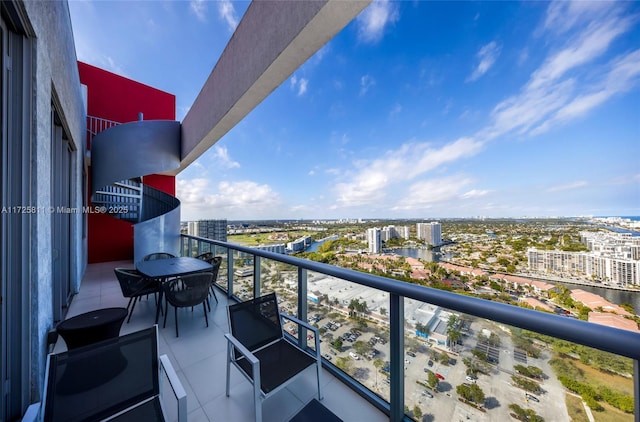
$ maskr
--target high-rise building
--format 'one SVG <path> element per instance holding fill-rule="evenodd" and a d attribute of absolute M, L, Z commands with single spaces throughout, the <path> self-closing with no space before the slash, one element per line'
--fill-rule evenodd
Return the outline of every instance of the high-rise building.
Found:
<path fill-rule="evenodd" d="M 381 238 L 381 230 L 378 228 L 371 228 L 367 230 L 368 251 L 371 253 L 379 253 L 381 250 L 382 241 Z"/>
<path fill-rule="evenodd" d="M 442 243 L 441 230 L 441 224 L 437 222 L 431 222 L 429 223 L 417 223 L 416 227 L 417 237 L 419 239 L 424 239 L 426 243 L 436 247 Z"/>
<path fill-rule="evenodd" d="M 223 241 L 227 241 L 227 219 L 220 219 L 218 220 L 201 220 L 197 221 L 197 236 L 215 240 Z"/>
<path fill-rule="evenodd" d="M 189 221 L 187 224 L 187 234 L 193 236 L 198 236 L 198 227 L 199 225 L 197 221 Z"/>

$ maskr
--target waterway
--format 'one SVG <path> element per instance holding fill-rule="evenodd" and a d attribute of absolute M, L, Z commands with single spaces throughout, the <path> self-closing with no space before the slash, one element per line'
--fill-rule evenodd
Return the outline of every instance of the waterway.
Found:
<path fill-rule="evenodd" d="M 318 248 L 327 241 L 330 240 L 334 240 L 338 239 L 338 236 L 329 236 L 331 237 L 324 238 L 314 242 L 304 251 L 307 252 L 317 252 Z"/>
<path fill-rule="evenodd" d="M 442 259 L 450 259 L 451 255 L 447 253 L 443 254 L 436 248 L 431 250 L 424 248 L 395 248 L 389 251 L 389 252 L 397 254 L 402 256 L 415 258 L 422 259 L 429 262 L 438 262 Z"/>
<path fill-rule="evenodd" d="M 582 285 L 544 280 L 547 282 L 558 285 L 564 286 L 572 290 L 580 289 L 592 293 L 596 294 L 604 298 L 610 302 L 619 305 L 623 303 L 630 303 L 634 308 L 636 314 L 640 314 L 640 292 L 634 292 L 623 290 L 611 289 L 588 285 Z"/>

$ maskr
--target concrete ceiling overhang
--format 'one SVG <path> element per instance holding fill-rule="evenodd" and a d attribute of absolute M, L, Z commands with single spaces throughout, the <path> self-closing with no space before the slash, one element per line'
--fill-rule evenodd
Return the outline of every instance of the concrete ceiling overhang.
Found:
<path fill-rule="evenodd" d="M 173 174 L 179 173 L 198 158 L 247 115 L 297 69 L 350 22 L 369 4 L 371 0 L 273 1 L 256 0 L 252 2 L 182 123 L 181 136 L 181 165 Z"/>

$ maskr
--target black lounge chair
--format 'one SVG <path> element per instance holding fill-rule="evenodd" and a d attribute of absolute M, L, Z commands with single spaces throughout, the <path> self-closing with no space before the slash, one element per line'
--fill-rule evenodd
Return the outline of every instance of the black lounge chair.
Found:
<path fill-rule="evenodd" d="M 121 290 L 124 297 L 129 299 L 127 310 L 129 314 L 127 321 L 129 323 L 136 304 L 140 297 L 153 294 L 156 299 L 156 306 L 160 306 L 157 295 L 160 291 L 160 283 L 156 280 L 147 278 L 136 270 L 134 269 L 115 268 L 114 271 L 120 285 Z"/>
<path fill-rule="evenodd" d="M 164 296 L 166 300 L 165 305 L 165 312 L 163 328 L 166 327 L 166 322 L 168 310 L 168 303 L 174 307 L 174 311 L 176 332 L 176 337 L 179 337 L 178 328 L 178 318 L 177 309 L 180 307 L 191 307 L 202 304 L 207 327 L 209 326 L 207 312 L 206 303 L 209 293 L 212 276 L 212 272 L 200 272 L 186 275 L 174 278 L 163 284 Z"/>
<path fill-rule="evenodd" d="M 257 422 L 262 421 L 262 401 L 282 388 L 309 367 L 315 366 L 317 374 L 318 399 L 322 401 L 321 378 L 321 361 L 318 329 L 296 318 L 279 312 L 275 292 L 262 297 L 228 306 L 228 314 L 231 333 L 224 335 L 228 340 L 226 378 L 226 395 L 229 396 L 230 386 L 230 368 L 232 363 L 252 384 L 255 410 L 255 418 Z M 305 347 L 302 347 L 286 338 L 282 326 L 282 317 L 299 325 Z M 315 350 L 306 347 L 305 329 L 314 333 L 315 339 Z"/>
<path fill-rule="evenodd" d="M 25 416 L 27 420 L 58 421 L 67 421 L 71 422 L 105 420 L 118 421 L 163 421 L 167 418 L 161 397 L 167 397 L 160 390 L 160 370 L 164 371 L 177 401 L 178 422 L 186 421 L 187 416 L 186 393 L 166 355 L 158 356 L 157 325 L 147 329 L 57 354 L 49 354 L 47 361 L 46 377 L 44 383 L 43 402 L 31 405 Z"/>
<path fill-rule="evenodd" d="M 148 261 L 162 259 L 176 258 L 176 256 L 170 253 L 162 252 L 156 252 L 158 253 L 153 253 L 146 255 L 143 259 L 143 261 Z"/>

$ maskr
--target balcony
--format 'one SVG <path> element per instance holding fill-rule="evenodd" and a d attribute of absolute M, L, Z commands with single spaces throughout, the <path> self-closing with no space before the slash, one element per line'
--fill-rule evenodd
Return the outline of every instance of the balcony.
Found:
<path fill-rule="evenodd" d="M 631 378 L 629 383 L 638 422 L 640 335 L 567 318 L 432 289 L 323 264 L 221 242 L 189 236 L 181 236 L 181 254 L 190 256 L 209 251 L 224 257 L 217 284 L 226 294 L 217 294 L 221 302 L 212 308 L 209 318 L 211 325 L 206 329 L 200 309 L 180 311 L 180 338 L 175 337 L 171 311 L 165 329 L 160 329 L 160 349 L 170 357 L 188 393 L 189 420 L 253 420 L 249 383 L 232 370 L 231 395 L 227 398 L 224 393 L 226 346 L 223 334 L 228 331 L 226 304 L 276 290 L 281 308 L 322 328 L 321 350 L 325 360 L 325 405 L 345 421 L 401 420 L 411 416 L 416 420 L 510 420 L 511 404 L 534 411 L 546 420 L 570 420 L 571 412 L 565 405 L 565 391 L 547 361 L 553 354 L 538 339 L 534 346 L 540 353 L 536 358 L 525 352 L 515 333 L 523 329 L 612 353 L 626 362 Z M 126 305 L 113 273 L 115 266 L 132 267 L 131 261 L 89 265 L 80 291 L 71 305 L 69 316 L 98 308 Z M 310 370 L 308 376 L 264 402 L 265 421 L 287 421 L 313 397 L 315 378 Z M 539 367 L 546 376 L 533 382 L 540 387 L 535 393 L 512 385 L 513 367 L 519 365 Z M 124 324 L 123 333 L 147 327 L 154 320 L 155 304 L 143 300 L 137 307 L 130 324 Z M 462 402 L 458 386 L 473 383 L 485 392 L 483 403 Z M 445 315 L 455 315 L 460 341 L 452 344 L 447 334 Z M 467 378 L 465 361 L 474 361 L 480 370 L 478 375 Z M 306 333 L 284 326 L 303 345 L 307 344 Z M 429 386 L 428 371 L 438 376 L 439 384 L 434 389 Z M 332 345 L 339 337 L 344 344 L 337 351 Z M 480 333 L 486 334 L 487 344 L 475 339 Z M 624 420 L 634 420 L 634 415 L 620 412 Z M 476 362 L 469 356 L 484 356 L 484 362 Z M 368 310 L 353 305 L 366 302 Z M 586 412 L 580 400 L 575 405 Z"/>

